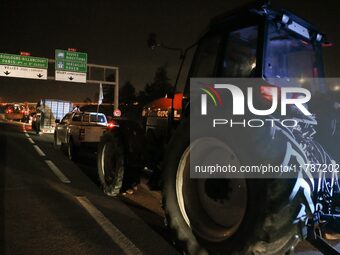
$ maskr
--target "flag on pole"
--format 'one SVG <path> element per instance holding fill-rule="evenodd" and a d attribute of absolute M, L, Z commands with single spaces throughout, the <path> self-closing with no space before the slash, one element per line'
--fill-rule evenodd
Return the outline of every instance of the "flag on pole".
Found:
<path fill-rule="evenodd" d="M 99 105 L 102 104 L 103 99 L 104 97 L 103 96 L 103 92 L 102 85 L 100 82 L 99 94 L 98 103 Z"/>

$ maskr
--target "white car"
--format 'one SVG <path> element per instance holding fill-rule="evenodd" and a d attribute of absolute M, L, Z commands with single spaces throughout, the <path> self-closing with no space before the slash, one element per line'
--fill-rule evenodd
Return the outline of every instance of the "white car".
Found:
<path fill-rule="evenodd" d="M 70 112 L 64 116 L 62 120 L 56 120 L 57 125 L 56 126 L 54 134 L 54 144 L 55 148 L 59 148 L 61 146 L 65 149 L 67 156 L 71 159 L 75 159 L 77 155 L 77 152 L 80 147 L 92 148 L 96 148 L 100 140 L 100 138 L 107 129 L 107 119 L 105 115 L 101 113 L 93 112 Z"/>

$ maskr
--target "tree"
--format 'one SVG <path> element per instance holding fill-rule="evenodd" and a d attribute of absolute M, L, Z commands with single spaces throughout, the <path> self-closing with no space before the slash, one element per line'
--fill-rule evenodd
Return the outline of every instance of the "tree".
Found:
<path fill-rule="evenodd" d="M 142 91 L 139 91 L 137 96 L 137 100 L 141 106 L 143 106 L 149 102 L 148 96 L 146 94 L 144 90 L 140 90 Z"/>
<path fill-rule="evenodd" d="M 120 103 L 131 104 L 136 100 L 136 90 L 133 84 L 129 81 L 128 81 L 120 88 L 119 97 Z"/>
<path fill-rule="evenodd" d="M 151 101 L 158 98 L 164 97 L 172 92 L 172 86 L 168 77 L 167 70 L 166 71 L 167 66 L 163 64 L 163 66 L 157 68 L 155 74 L 153 81 L 151 84 L 146 84 L 144 91 L 146 97 L 148 101 Z"/>

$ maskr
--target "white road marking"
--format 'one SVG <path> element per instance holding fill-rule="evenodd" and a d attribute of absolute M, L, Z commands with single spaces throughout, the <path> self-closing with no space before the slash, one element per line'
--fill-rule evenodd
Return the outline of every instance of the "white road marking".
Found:
<path fill-rule="evenodd" d="M 130 255 L 139 255 L 143 254 L 139 248 L 138 248 L 114 225 L 91 203 L 86 197 L 76 196 L 76 198 L 83 207 L 102 228 L 110 237 L 122 250 L 125 254 Z"/>
<path fill-rule="evenodd" d="M 28 137 L 28 141 L 32 144 L 36 144 L 35 143 L 32 139 L 33 138 Z"/>
<path fill-rule="evenodd" d="M 30 137 L 28 133 L 25 133 L 26 138 L 27 137 Z"/>
<path fill-rule="evenodd" d="M 49 167 L 54 174 L 64 183 L 71 183 L 71 182 L 61 171 L 53 162 L 49 160 L 45 160 L 45 162 Z"/>
<path fill-rule="evenodd" d="M 45 157 L 46 155 L 37 145 L 33 145 L 34 148 L 39 155 Z"/>

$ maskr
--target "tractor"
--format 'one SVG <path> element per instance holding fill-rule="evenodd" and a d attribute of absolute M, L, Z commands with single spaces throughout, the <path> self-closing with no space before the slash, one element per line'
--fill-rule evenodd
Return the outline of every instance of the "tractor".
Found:
<path fill-rule="evenodd" d="M 313 135 L 319 131 L 316 116 L 302 116 L 293 109 L 289 109 L 290 117 L 297 120 L 297 125 L 292 128 L 276 123 L 268 128 L 249 129 L 235 128 L 225 132 L 223 138 L 217 141 L 214 132 L 208 137 L 201 137 L 189 134 L 197 127 L 191 127 L 191 120 L 198 110 L 190 92 L 193 78 L 257 78 L 279 90 L 289 85 L 294 78 L 301 81 L 293 86 L 307 87 L 303 80 L 323 77 L 322 47 L 327 44 L 325 36 L 308 22 L 288 11 L 277 7 L 266 1 L 260 1 L 222 15 L 212 19 L 207 29 L 197 42 L 185 49 L 180 49 L 182 62 L 175 82 L 173 95 L 168 95 L 168 99 L 172 99 L 165 109 L 157 110 L 148 116 L 142 127 L 133 121 L 121 118 L 114 119 L 114 124 L 101 139 L 98 154 L 98 173 L 104 192 L 112 196 L 119 194 L 125 179 L 140 173 L 138 169 L 151 168 L 161 180 L 162 190 L 162 204 L 166 216 L 165 221 L 177 246 L 186 254 L 254 254 L 270 255 L 293 254 L 295 246 L 302 240 L 306 239 L 326 255 L 340 254 L 323 239 L 327 228 L 331 225 L 334 232 L 339 232 L 339 186 L 337 173 L 330 176 L 322 175 L 315 179 L 303 171 L 299 172 L 296 178 L 190 178 L 190 160 L 194 147 L 208 146 L 204 153 L 214 150 L 219 146 L 224 148 L 225 159 L 239 165 L 269 159 L 283 162 L 287 153 L 293 151 L 299 166 L 307 164 L 322 164 L 333 166 L 337 164 Z M 181 112 L 179 120 L 174 104 L 177 84 L 187 52 L 195 48 L 195 52 L 181 99 Z M 267 105 L 272 98 L 270 86 L 253 86 L 255 100 L 262 105 Z M 327 92 L 327 87 L 322 84 L 309 89 L 313 98 L 319 98 Z M 149 37 L 148 44 L 153 49 L 158 48 L 176 49 L 157 42 L 155 34 Z M 162 120 L 149 125 L 157 114 Z M 225 107 L 231 107 L 233 103 L 227 103 Z M 145 155 L 150 151 L 158 154 Z M 159 127 L 163 132 L 156 132 Z M 308 109 L 313 113 L 313 107 Z M 317 108 L 318 102 L 313 104 Z"/>

